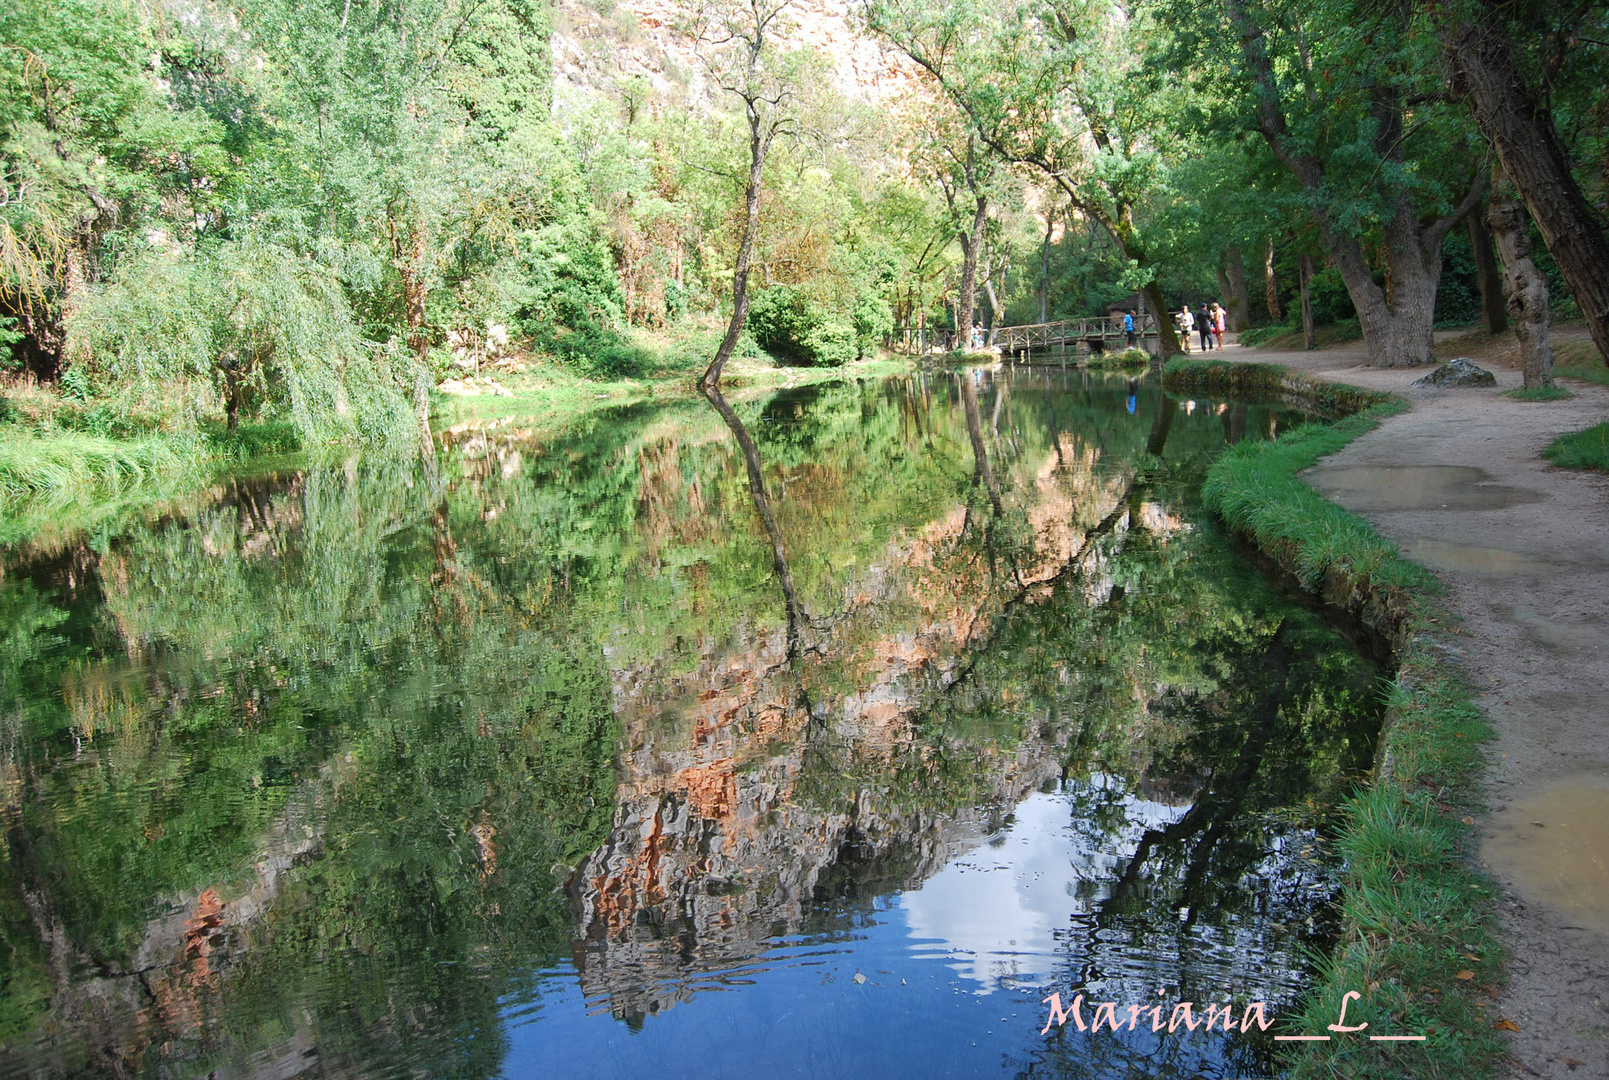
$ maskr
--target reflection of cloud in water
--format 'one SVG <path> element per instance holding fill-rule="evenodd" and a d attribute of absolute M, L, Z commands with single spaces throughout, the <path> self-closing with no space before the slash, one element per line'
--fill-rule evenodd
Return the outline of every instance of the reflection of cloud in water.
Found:
<path fill-rule="evenodd" d="M 1120 790 L 1116 781 L 1097 775 L 1082 787 L 1083 793 L 1122 811 L 1123 820 L 1113 832 L 1095 836 L 1074 829 L 1075 799 L 1071 793 L 1033 794 L 1016 808 L 1012 823 L 988 843 L 952 863 L 901 900 L 918 958 L 952 958 L 951 968 L 979 985 L 978 993 L 989 993 L 1005 982 L 1050 983 L 1061 951 L 1055 933 L 1068 927 L 1069 919 L 1089 912 L 1106 891 L 1102 884 L 1113 880 L 1147 828 L 1160 829 L 1182 817 L 1189 805 L 1171 806 L 1134 797 Z"/>

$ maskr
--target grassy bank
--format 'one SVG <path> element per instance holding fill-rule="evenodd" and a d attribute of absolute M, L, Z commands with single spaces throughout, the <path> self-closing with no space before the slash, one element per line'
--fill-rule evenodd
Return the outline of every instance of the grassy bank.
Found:
<path fill-rule="evenodd" d="M 1287 351 L 1305 349 L 1305 335 L 1300 323 L 1292 326 L 1276 325 L 1252 328 L 1241 332 L 1238 340 L 1244 346 Z M 1315 327 L 1315 336 L 1318 348 L 1362 339 L 1361 327 L 1356 318 L 1335 323 L 1323 324 Z"/>
<path fill-rule="evenodd" d="M 1400 400 L 1338 386 L 1333 393 L 1374 400 L 1334 424 L 1299 428 L 1275 442 L 1241 442 L 1211 468 L 1203 490 L 1207 504 L 1310 588 L 1358 617 L 1392 644 L 1397 664 L 1371 782 L 1346 805 L 1337 848 L 1346 861 L 1341 902 L 1342 933 L 1300 1015 L 1286 1020 L 1285 1033 L 1324 1034 L 1349 990 L 1362 994 L 1348 1006 L 1346 1024 L 1369 1023 L 1368 1034 L 1427 1035 L 1424 1042 L 1370 1042 L 1364 1034 L 1342 1034 L 1327 1043 L 1298 1044 L 1287 1061 L 1293 1077 L 1398 1078 L 1494 1076 L 1506 1055 L 1492 996 L 1503 975 L 1503 955 L 1493 935 L 1495 890 L 1472 866 L 1482 741 L 1490 734 L 1457 667 L 1454 624 L 1438 600 L 1439 585 L 1427 571 L 1405 560 L 1367 522 L 1319 496 L 1297 474 L 1407 406 Z M 1224 380 L 1280 388 L 1294 396 L 1314 392 L 1311 382 L 1263 367 L 1243 372 L 1203 371 L 1170 364 L 1170 383 L 1177 390 Z"/>
<path fill-rule="evenodd" d="M 524 371 L 494 375 L 496 390 L 475 394 L 437 393 L 433 407 L 437 428 L 447 428 L 513 418 L 545 428 L 557 428 L 596 410 L 653 401 L 689 400 L 698 397 L 695 374 L 659 379 L 625 379 L 602 381 L 581 378 L 555 365 L 533 365 Z M 910 372 L 916 361 L 903 357 L 885 356 L 856 361 L 839 367 L 783 367 L 767 358 L 733 358 L 723 375 L 722 386 L 729 396 L 849 379 L 880 378 Z"/>
<path fill-rule="evenodd" d="M 150 423 L 142 425 L 148 434 L 121 437 L 88 429 L 92 411 L 45 388 L 28 385 L 0 398 L 0 544 L 109 530 L 130 516 L 163 509 L 209 484 L 221 471 L 233 471 L 248 463 L 276 462 L 303 449 L 294 426 L 282 421 L 244 422 L 231 431 L 220 421 L 205 421 L 194 434 L 158 433 Z M 549 362 L 516 373 L 492 372 L 470 384 L 479 394 L 434 394 L 433 425 L 438 429 L 511 420 L 534 429 L 557 430 L 598 410 L 648 401 L 696 399 L 695 376 L 680 371 L 651 379 L 593 380 Z M 782 367 L 764 356 L 735 358 L 722 382 L 731 397 L 814 383 L 902 374 L 915 367 L 910 359 L 885 356 L 831 368 Z"/>
<path fill-rule="evenodd" d="M 1583 430 L 1558 437 L 1543 452 L 1543 457 L 1559 467 L 1597 471 L 1609 474 L 1609 421 Z"/>

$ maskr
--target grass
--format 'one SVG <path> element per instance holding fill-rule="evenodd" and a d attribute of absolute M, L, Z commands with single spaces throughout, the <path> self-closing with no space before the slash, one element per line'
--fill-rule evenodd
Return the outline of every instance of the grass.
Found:
<path fill-rule="evenodd" d="M 1555 376 L 1577 379 L 1599 385 L 1609 385 L 1609 368 L 1593 343 L 1585 339 L 1554 341 L 1553 346 L 1555 361 L 1554 372 Z"/>
<path fill-rule="evenodd" d="M 54 503 L 115 494 L 165 473 L 194 463 L 202 456 L 194 441 L 156 435 L 129 442 L 69 431 L 45 437 L 26 434 L 0 434 L 0 509 L 8 509 L 24 501 L 43 497 Z"/>
<path fill-rule="evenodd" d="M 1305 337 L 1301 326 L 1277 326 L 1257 327 L 1241 332 L 1238 341 L 1245 346 L 1289 351 L 1306 349 Z M 1358 320 L 1352 319 L 1317 326 L 1314 331 L 1318 348 L 1362 339 L 1362 332 Z"/>
<path fill-rule="evenodd" d="M 702 371 L 661 379 L 626 379 L 599 381 L 582 378 L 556 365 L 537 364 L 522 372 L 495 375 L 497 382 L 511 394 L 468 396 L 437 394 L 433 406 L 438 428 L 514 417 L 537 420 L 542 427 L 562 425 L 593 410 L 652 401 L 682 400 L 697 397 L 696 378 Z M 913 361 L 898 357 L 867 358 L 838 367 L 781 367 L 768 357 L 751 358 L 739 356 L 730 361 L 722 377 L 722 387 L 730 394 L 850 379 L 879 378 L 912 371 Z"/>
<path fill-rule="evenodd" d="M 1589 470 L 1609 473 L 1609 422 L 1604 422 L 1584 430 L 1563 435 L 1555 439 L 1543 452 L 1544 458 L 1556 465 L 1565 468 Z"/>
<path fill-rule="evenodd" d="M 1425 1034 L 1425 1042 L 1379 1043 L 1348 1034 L 1324 1044 L 1297 1044 L 1286 1062 L 1294 1078 L 1476 1078 L 1496 1075 L 1507 1054 L 1491 998 L 1503 976 L 1503 953 L 1493 934 L 1494 886 L 1473 868 L 1476 783 L 1483 760 L 1480 744 L 1491 735 L 1458 671 L 1451 639 L 1458 631 L 1438 601 L 1439 585 L 1427 571 L 1407 561 L 1363 519 L 1324 499 L 1297 474 L 1407 406 L 1394 398 L 1376 402 L 1332 425 L 1301 427 L 1275 442 L 1242 442 L 1213 465 L 1203 489 L 1208 506 L 1327 599 L 1352 611 L 1394 643 L 1397 664 L 1371 782 L 1346 804 L 1337 845 L 1346 863 L 1340 907 L 1342 935 L 1287 1033 L 1323 1033 L 1336 1019 L 1348 990 L 1363 994 L 1348 1007 L 1348 1023 L 1369 1022 L 1371 1034 Z"/>
<path fill-rule="evenodd" d="M 1554 386 L 1531 388 L 1517 388 L 1501 392 L 1505 396 L 1528 402 L 1543 402 L 1567 399 L 1574 396 L 1570 389 L 1555 385 Z"/>

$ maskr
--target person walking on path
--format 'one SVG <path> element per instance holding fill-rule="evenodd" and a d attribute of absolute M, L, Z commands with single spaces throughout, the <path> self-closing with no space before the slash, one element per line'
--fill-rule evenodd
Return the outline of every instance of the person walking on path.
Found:
<path fill-rule="evenodd" d="M 1190 339 L 1194 324 L 1194 317 L 1189 307 L 1186 303 L 1181 309 L 1176 319 L 1180 330 L 1180 337 L 1183 349 L 1186 354 L 1192 352 Z"/>
<path fill-rule="evenodd" d="M 1202 352 L 1211 351 L 1211 315 L 1204 304 L 1199 310 L 1196 321 Z"/>
<path fill-rule="evenodd" d="M 1221 351 L 1224 346 L 1224 335 L 1226 328 L 1226 311 L 1221 304 L 1214 302 L 1212 309 L 1212 327 L 1217 349 Z"/>
<path fill-rule="evenodd" d="M 1130 349 L 1136 347 L 1136 333 L 1134 312 L 1131 308 L 1124 316 L 1123 327 L 1126 335 L 1127 345 Z"/>

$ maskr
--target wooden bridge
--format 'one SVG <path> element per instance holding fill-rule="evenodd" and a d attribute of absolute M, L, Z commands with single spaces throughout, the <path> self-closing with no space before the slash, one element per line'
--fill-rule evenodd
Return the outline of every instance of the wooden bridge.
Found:
<path fill-rule="evenodd" d="M 1004 358 L 1029 362 L 1064 361 L 1070 353 L 1075 360 L 1087 358 L 1092 353 L 1123 350 L 1128 347 L 1128 337 L 1123 328 L 1123 317 L 1119 315 L 1111 318 L 1072 320 L 996 328 L 987 335 L 985 349 L 998 352 Z M 923 327 L 900 327 L 893 333 L 893 343 L 896 348 L 925 354 L 935 349 L 946 351 L 954 349 L 953 331 Z M 1159 350 L 1158 326 L 1155 315 L 1135 315 L 1136 345 L 1154 356 Z"/>

